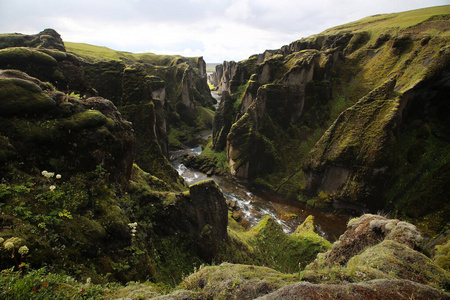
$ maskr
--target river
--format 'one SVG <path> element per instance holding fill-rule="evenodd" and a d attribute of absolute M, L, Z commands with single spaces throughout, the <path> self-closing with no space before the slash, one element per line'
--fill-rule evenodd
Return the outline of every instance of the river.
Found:
<path fill-rule="evenodd" d="M 235 202 L 242 219 L 240 224 L 247 228 L 250 228 L 258 223 L 261 218 L 265 215 L 270 215 L 281 225 L 285 233 L 290 234 L 310 215 L 314 215 L 317 233 L 331 242 L 335 241 L 346 229 L 348 217 L 336 216 L 312 209 L 300 202 L 288 199 L 263 191 L 252 189 L 242 184 L 228 178 L 221 176 L 208 176 L 201 172 L 188 168 L 182 163 L 182 159 L 188 155 L 199 155 L 202 150 L 200 145 L 196 145 L 191 148 L 173 151 L 171 153 L 171 162 L 174 167 L 189 185 L 206 179 L 211 178 L 218 184 L 227 200 L 231 202 Z M 215 98 L 219 99 L 218 94 L 212 93 Z M 203 135 L 204 139 L 209 135 Z"/>

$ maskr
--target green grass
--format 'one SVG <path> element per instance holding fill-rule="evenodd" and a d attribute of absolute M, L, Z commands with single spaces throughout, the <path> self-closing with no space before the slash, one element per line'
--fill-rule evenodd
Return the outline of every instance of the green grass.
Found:
<path fill-rule="evenodd" d="M 335 27 L 324 31 L 319 35 L 329 35 L 341 33 L 344 31 L 358 32 L 359 31 L 371 31 L 377 33 L 388 33 L 392 31 L 398 32 L 400 30 L 404 30 L 417 25 L 436 15 L 441 15 L 450 14 L 450 5 L 446 5 L 414 10 L 398 13 L 376 15 L 364 18 L 360 20 Z M 438 35 L 449 36 L 450 32 L 445 30 L 440 30 Z"/>
<path fill-rule="evenodd" d="M 167 66 L 179 59 L 183 60 L 187 59 L 178 55 L 159 55 L 151 53 L 134 53 L 122 51 L 117 51 L 106 47 L 93 45 L 82 43 L 64 42 L 67 52 L 71 52 L 83 58 L 88 61 L 93 62 L 105 61 L 114 60 L 131 62 L 140 63 L 155 64 L 157 66 Z"/>

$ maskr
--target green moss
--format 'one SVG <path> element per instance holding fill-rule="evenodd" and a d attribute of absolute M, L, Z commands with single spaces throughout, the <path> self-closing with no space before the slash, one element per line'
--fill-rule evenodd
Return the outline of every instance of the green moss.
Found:
<path fill-rule="evenodd" d="M 387 240 L 375 246 L 370 248 L 349 260 L 347 264 L 347 271 L 356 276 L 373 278 L 406 279 L 427 284 L 439 288 L 446 288 L 450 283 L 450 275 L 441 268 L 435 265 L 429 258 L 422 254 L 409 248 L 402 244 Z"/>
<path fill-rule="evenodd" d="M 60 125 L 66 129 L 71 130 L 80 130 L 85 128 L 89 128 L 98 127 L 107 124 L 107 117 L 100 112 L 96 110 L 86 110 L 86 111 L 76 114 L 69 118 L 60 121 Z"/>
<path fill-rule="evenodd" d="M 23 64 L 33 63 L 46 65 L 53 66 L 57 66 L 57 60 L 51 56 L 45 53 L 30 48 L 18 47 L 16 48 L 8 48 L 0 50 L 0 64 L 6 66 L 10 63 Z"/>
<path fill-rule="evenodd" d="M 437 245 L 435 249 L 437 251 L 436 252 L 433 259 L 435 264 L 440 267 L 449 272 L 450 268 L 450 239 L 448 239 L 446 243 L 441 245 Z"/>
<path fill-rule="evenodd" d="M 33 82 L 16 78 L 0 78 L 0 115 L 13 115 L 21 113 L 26 114 L 38 114 L 51 109 L 55 106 L 55 102 L 42 92 L 41 88 Z"/>
<path fill-rule="evenodd" d="M 303 267 L 312 261 L 318 253 L 326 250 L 330 248 L 331 244 L 316 234 L 313 230 L 299 229 L 294 234 L 290 235 L 285 234 L 279 224 L 271 216 L 264 216 L 258 224 L 247 231 L 242 232 L 229 229 L 229 235 L 231 239 L 228 249 L 224 249 L 223 259 L 231 262 L 264 265 L 286 273 L 291 273 L 298 272 L 299 268 L 299 264 Z M 302 226 L 307 228 L 307 225 Z M 309 224 L 310 218 L 307 222 Z"/>
<path fill-rule="evenodd" d="M 421 9 L 398 13 L 375 15 L 353 22 L 335 27 L 322 32 L 321 34 L 337 34 L 344 31 L 356 32 L 364 30 L 369 30 L 373 32 L 386 32 L 402 30 L 416 26 L 428 20 L 433 20 L 435 15 L 450 14 L 450 9 L 448 5 L 446 6 L 439 6 Z M 446 36 L 448 33 L 444 30 L 439 30 L 439 34 Z"/>
<path fill-rule="evenodd" d="M 186 289 L 194 292 L 193 297 L 197 295 L 203 298 L 214 299 L 229 299 L 233 298 L 240 299 L 253 299 L 257 297 L 271 292 L 285 285 L 290 284 L 295 281 L 295 276 L 291 275 L 286 275 L 265 267 L 261 267 L 248 265 L 239 265 L 224 263 L 218 266 L 205 267 L 186 278 L 179 288 Z"/>

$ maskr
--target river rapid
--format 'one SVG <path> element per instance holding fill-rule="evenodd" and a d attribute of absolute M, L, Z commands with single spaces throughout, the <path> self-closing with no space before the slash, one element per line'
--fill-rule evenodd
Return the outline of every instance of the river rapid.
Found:
<path fill-rule="evenodd" d="M 201 172 L 186 167 L 182 162 L 183 158 L 189 155 L 199 155 L 202 150 L 201 145 L 194 145 L 190 148 L 172 151 L 170 157 L 173 166 L 189 185 L 211 178 L 219 185 L 226 199 L 230 202 L 234 202 L 242 220 L 240 224 L 248 229 L 257 224 L 264 215 L 270 215 L 281 225 L 285 233 L 290 234 L 310 215 L 314 215 L 317 233 L 331 242 L 335 241 L 346 229 L 348 217 L 336 216 L 306 207 L 303 203 L 285 198 L 263 191 L 252 189 L 243 184 L 222 176 L 208 176 Z M 206 139 L 211 133 L 201 135 L 201 139 Z M 219 99 L 218 94 L 212 93 L 215 99 Z"/>

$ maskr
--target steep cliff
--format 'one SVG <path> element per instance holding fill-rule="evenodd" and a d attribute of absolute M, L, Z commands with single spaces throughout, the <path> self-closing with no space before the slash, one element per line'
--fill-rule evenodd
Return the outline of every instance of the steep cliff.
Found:
<path fill-rule="evenodd" d="M 215 100 L 211 96 L 206 80 L 206 65 L 203 58 L 186 58 L 179 56 L 171 56 L 148 54 L 132 54 L 84 44 L 64 43 L 57 32 L 52 29 L 47 29 L 35 35 L 7 34 L 0 35 L 0 68 L 20 70 L 41 80 L 50 82 L 59 90 L 84 97 L 99 95 L 112 101 L 127 120 L 131 121 L 137 137 L 136 161 L 143 170 L 151 173 L 172 184 L 175 189 L 183 188 L 183 181 L 167 161 L 169 146 L 181 146 L 194 134 L 211 127 Z"/>
<path fill-rule="evenodd" d="M 226 150 L 231 174 L 320 207 L 332 206 L 336 209 L 371 210 L 387 209 L 414 219 L 430 232 L 438 232 L 444 229 L 449 215 L 447 184 L 444 179 L 449 161 L 448 123 L 444 117 L 448 112 L 447 95 L 449 91 L 450 52 L 448 47 L 449 5 L 400 13 L 374 16 L 327 30 L 320 34 L 299 40 L 277 50 L 270 50 L 241 62 L 217 66 L 219 90 L 231 92 L 240 102 L 233 125 L 228 133 Z M 425 223 L 427 217 L 435 217 L 440 221 Z"/>
<path fill-rule="evenodd" d="M 172 283 L 181 280 L 182 272 L 189 272 L 194 262 L 211 262 L 221 243 L 226 242 L 227 208 L 220 188 L 208 181 L 189 188 L 164 155 L 168 152 L 167 119 L 178 117 L 177 127 L 190 122 L 187 133 L 201 130 L 212 121 L 212 102 L 206 80 L 204 59 L 148 55 L 120 59 L 114 51 L 86 45 L 81 48 L 91 50 L 90 55 L 68 53 L 58 33 L 48 29 L 36 35 L 0 34 L 0 86 L 0 204 L 2 213 L 0 217 L 0 239 L 8 246 L 0 248 L 1 268 L 22 271 L 28 266 L 34 269 L 46 266 L 48 271 L 64 270 L 68 274 L 82 278 L 89 277 L 98 282 L 111 280 L 124 282 L 148 279 Z M 174 107 L 182 110 L 183 120 Z M 111 101 L 97 95 L 111 96 Z"/>

